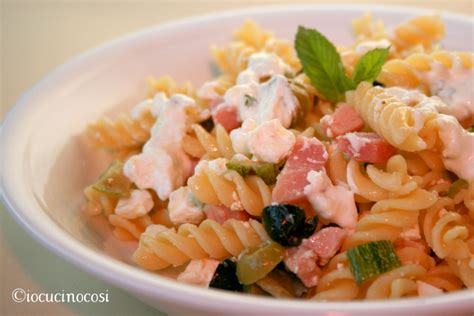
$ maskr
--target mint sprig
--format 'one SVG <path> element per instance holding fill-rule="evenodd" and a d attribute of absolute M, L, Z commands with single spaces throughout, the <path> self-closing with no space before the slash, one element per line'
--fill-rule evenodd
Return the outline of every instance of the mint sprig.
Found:
<path fill-rule="evenodd" d="M 354 89 L 360 82 L 365 81 L 373 82 L 380 72 L 383 65 L 388 55 L 389 48 L 377 48 L 368 52 L 362 56 L 357 65 L 352 78 L 347 77 L 341 58 L 335 46 L 323 35 L 319 31 L 299 26 L 295 41 L 295 49 L 302 65 L 304 73 L 309 77 L 313 85 L 324 97 L 333 102 L 343 101 L 346 91 Z"/>
<path fill-rule="evenodd" d="M 376 48 L 369 51 L 361 57 L 357 64 L 353 74 L 353 81 L 357 84 L 363 81 L 373 82 L 381 71 L 383 65 L 388 56 L 389 52 L 389 48 Z"/>

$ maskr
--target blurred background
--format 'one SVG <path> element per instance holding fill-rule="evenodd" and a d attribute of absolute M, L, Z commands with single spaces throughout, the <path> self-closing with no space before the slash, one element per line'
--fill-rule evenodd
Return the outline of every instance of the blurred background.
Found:
<path fill-rule="evenodd" d="M 215 1 L 193 0 L 184 1 L 162 0 L 25 0 L 0 0 L 0 41 L 1 61 L 0 94 L 1 98 L 0 119 L 1 121 L 21 94 L 47 73 L 73 56 L 104 42 L 139 29 L 168 21 L 195 15 L 212 13 L 218 11 L 269 5 L 295 3 L 290 0 L 273 1 L 225 0 Z M 159 313 L 122 291 L 102 282 L 83 272 L 49 252 L 27 234 L 0 205 L 0 315 L 161 315 Z M 110 294 L 110 304 L 67 304 L 41 303 L 19 304 L 12 302 L 10 295 L 14 288 L 28 289 L 32 292 L 100 292 L 108 290 Z M 328 1 L 314 0 L 312 1 L 296 1 L 300 3 L 361 3 L 405 5 L 422 7 L 438 11 L 444 10 L 474 16 L 474 2 L 470 0 L 376 0 Z"/>

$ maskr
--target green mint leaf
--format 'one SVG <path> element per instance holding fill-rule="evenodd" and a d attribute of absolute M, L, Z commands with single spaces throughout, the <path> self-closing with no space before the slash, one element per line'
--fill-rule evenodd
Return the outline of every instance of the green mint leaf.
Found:
<path fill-rule="evenodd" d="M 355 86 L 351 79 L 346 76 L 344 71 L 344 67 L 342 63 L 341 58 L 334 45 L 323 35 L 315 29 L 309 29 L 299 26 L 295 41 L 295 47 L 299 59 L 303 67 L 303 71 L 310 79 L 315 88 L 330 101 L 335 102 L 343 100 L 345 91 Z"/>
<path fill-rule="evenodd" d="M 365 53 L 360 59 L 357 64 L 353 74 L 353 80 L 356 86 L 363 81 L 367 81 L 372 83 L 377 77 L 381 71 L 382 67 L 386 60 L 388 56 L 390 47 L 386 48 L 376 48 Z"/>

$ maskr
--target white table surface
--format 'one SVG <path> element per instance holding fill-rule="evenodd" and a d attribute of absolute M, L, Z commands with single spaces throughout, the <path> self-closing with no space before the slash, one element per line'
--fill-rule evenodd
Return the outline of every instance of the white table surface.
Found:
<path fill-rule="evenodd" d="M 48 1 L 44 0 L 16 1 L 0 0 L 1 26 L 1 101 L 0 118 L 4 116 L 22 93 L 49 71 L 75 55 L 102 42 L 147 26 L 170 20 L 193 15 L 257 5 L 280 4 L 291 3 L 291 1 L 231 1 L 227 0 L 215 1 L 129 0 L 116 1 L 106 0 L 92 0 L 86 1 L 66 0 Z M 0 315 L 165 315 L 142 303 L 125 292 L 99 280 L 77 268 L 48 251 L 26 233 L 0 205 Z M 14 303 L 11 298 L 11 291 L 16 288 L 22 288 L 31 292 L 98 292 L 109 291 L 110 302 L 105 304 L 51 303 Z M 362 1 L 354 0 L 350 2 L 391 3 L 424 6 L 428 4 L 435 10 L 445 10 L 472 15 L 474 10 L 472 0 L 416 1 L 388 1 L 382 0 Z M 323 3 L 326 1 L 297 1 L 308 3 Z M 333 0 L 329 3 L 348 2 Z"/>

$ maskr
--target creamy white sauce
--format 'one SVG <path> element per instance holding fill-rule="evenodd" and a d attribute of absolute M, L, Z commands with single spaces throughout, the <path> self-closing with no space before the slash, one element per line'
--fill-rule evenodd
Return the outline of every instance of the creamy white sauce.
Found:
<path fill-rule="evenodd" d="M 178 189 L 172 192 L 169 196 L 169 205 L 168 203 L 169 216 L 172 223 L 176 225 L 185 224 L 183 223 L 199 224 L 205 217 L 202 203 L 197 200 L 189 189 L 189 188 L 185 186 Z"/>
<path fill-rule="evenodd" d="M 441 115 L 436 119 L 439 127 L 438 134 L 443 145 L 442 156 L 443 163 L 446 168 L 454 173 L 459 177 L 470 182 L 474 181 L 474 133 L 470 133 L 462 128 L 462 127 L 456 119 L 450 116 L 445 115 Z"/>
<path fill-rule="evenodd" d="M 184 185 L 186 180 L 192 171 L 192 165 L 191 158 L 186 154 L 182 148 L 182 141 L 188 128 L 196 119 L 196 105 L 194 100 L 184 95 L 176 94 L 168 99 L 162 93 L 158 93 L 161 99 L 160 110 L 157 121 L 151 129 L 151 136 L 144 146 L 142 153 L 129 158 L 125 164 L 123 173 L 141 189 L 151 189 L 155 190 L 161 200 L 166 200 L 172 191 Z"/>
<path fill-rule="evenodd" d="M 320 171 L 310 171 L 307 176 L 309 184 L 304 188 L 304 192 L 317 214 L 320 217 L 327 221 L 335 223 L 344 228 L 351 230 L 355 228 L 358 216 L 354 198 L 354 193 L 345 187 L 338 185 L 333 185 L 325 170 L 324 169 Z"/>
<path fill-rule="evenodd" d="M 454 57 L 452 68 L 448 68 L 441 63 L 436 61 L 432 62 L 432 69 L 428 73 L 424 74 L 423 80 L 429 85 L 431 94 L 440 97 L 448 106 L 442 113 L 451 115 L 455 117 L 461 122 L 467 119 L 474 120 L 474 67 L 468 68 L 464 67 L 461 59 Z"/>
<path fill-rule="evenodd" d="M 134 219 L 146 215 L 153 207 L 153 200 L 151 195 L 148 191 L 144 190 L 132 190 L 130 197 L 126 198 L 120 198 L 115 209 L 116 214 L 127 219 Z"/>

